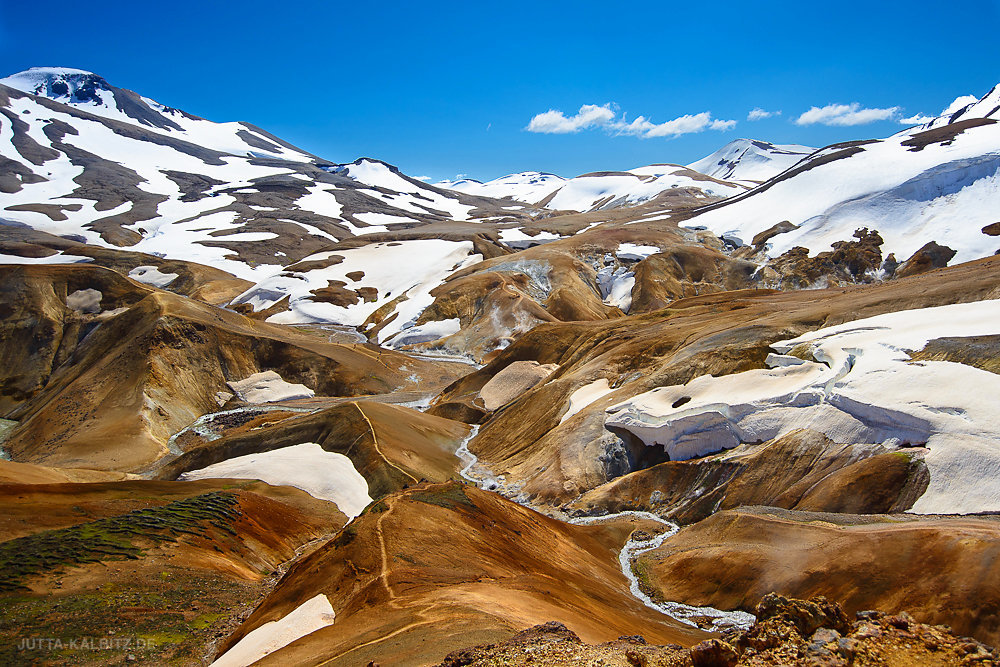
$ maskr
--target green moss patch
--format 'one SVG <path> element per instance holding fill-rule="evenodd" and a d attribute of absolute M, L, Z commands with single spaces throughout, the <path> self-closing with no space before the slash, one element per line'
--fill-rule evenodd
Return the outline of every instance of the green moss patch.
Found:
<path fill-rule="evenodd" d="M 440 506 L 449 509 L 455 509 L 460 506 L 475 507 L 466 495 L 463 485 L 455 483 L 437 486 L 426 489 L 413 490 L 409 495 L 410 499 L 428 504 Z"/>
<path fill-rule="evenodd" d="M 155 543 L 174 542 L 184 534 L 207 536 L 212 528 L 236 535 L 231 522 L 241 515 L 237 497 L 232 493 L 213 492 L 155 507 L 147 508 L 66 528 L 45 531 L 0 543 L 0 591 L 8 591 L 23 587 L 22 583 L 26 578 L 62 567 L 109 560 L 137 559 L 145 552 L 135 544 L 141 539 Z"/>

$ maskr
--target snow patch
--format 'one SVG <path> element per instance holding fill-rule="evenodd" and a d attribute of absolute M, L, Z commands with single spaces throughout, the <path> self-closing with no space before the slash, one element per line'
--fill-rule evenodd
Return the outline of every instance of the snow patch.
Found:
<path fill-rule="evenodd" d="M 276 371 L 265 371 L 256 373 L 240 381 L 227 382 L 227 384 L 240 399 L 248 403 L 256 404 L 295 399 L 308 398 L 314 396 L 314 391 L 302 384 L 295 384 L 284 381 Z"/>
<path fill-rule="evenodd" d="M 179 479 L 183 481 L 206 479 L 258 479 L 272 485 L 294 486 L 319 499 L 335 503 L 341 511 L 350 518 L 357 517 L 372 500 L 367 482 L 346 455 L 324 450 L 318 443 L 303 443 L 265 452 L 236 457 L 182 474 Z"/>
<path fill-rule="evenodd" d="M 629 261 L 640 261 L 652 255 L 660 252 L 660 248 L 656 246 L 627 243 L 620 243 L 616 251 L 616 255 L 620 260 Z"/>
<path fill-rule="evenodd" d="M 561 418 L 559 424 L 562 424 L 575 415 L 594 402 L 614 391 L 610 386 L 607 379 L 602 378 L 577 389 L 569 396 L 569 406 L 567 410 Z"/>
<path fill-rule="evenodd" d="M 300 605 L 282 619 L 265 623 L 251 631 L 217 660 L 210 667 L 247 667 L 298 639 L 335 623 L 335 613 L 326 595 L 319 594 Z"/>
<path fill-rule="evenodd" d="M 459 318 L 449 318 L 449 319 L 427 322 L 421 325 L 413 326 L 405 329 L 386 341 L 386 346 L 394 348 L 437 340 L 458 333 L 461 327 Z"/>
<path fill-rule="evenodd" d="M 157 267 L 153 266 L 137 266 L 128 273 L 129 277 L 139 282 L 160 288 L 164 288 L 175 280 L 179 274 L 175 273 L 164 273 L 159 271 Z"/>

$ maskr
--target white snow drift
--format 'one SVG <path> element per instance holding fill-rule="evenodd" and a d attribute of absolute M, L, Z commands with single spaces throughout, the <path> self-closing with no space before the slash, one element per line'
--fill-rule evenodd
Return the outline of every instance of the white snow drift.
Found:
<path fill-rule="evenodd" d="M 341 511 L 350 518 L 357 517 L 372 500 L 369 495 L 367 481 L 356 469 L 349 458 L 341 454 L 327 451 L 315 443 L 304 443 L 270 451 L 236 457 L 182 474 L 179 479 L 186 481 L 204 479 L 228 478 L 237 479 L 258 479 L 269 484 L 293 486 L 303 490 L 317 498 L 335 503 Z"/>
<path fill-rule="evenodd" d="M 286 400 L 314 397 L 314 391 L 302 384 L 287 383 L 277 372 L 272 370 L 253 374 L 243 380 L 227 382 L 228 386 L 243 400 L 252 404 L 258 404 Z"/>
<path fill-rule="evenodd" d="M 500 198 L 506 197 L 555 210 L 587 211 L 635 205 L 647 201 L 668 190 L 679 188 L 691 189 L 701 196 L 729 197 L 746 191 L 746 186 L 713 179 L 706 179 L 684 167 L 673 164 L 642 166 L 625 172 L 599 172 L 566 179 L 550 174 L 527 172 L 505 176 L 485 183 L 469 179 L 440 182 L 438 186 L 470 194 Z"/>
<path fill-rule="evenodd" d="M 217 660 L 210 667 L 246 667 L 300 638 L 335 623 L 335 613 L 326 595 L 319 594 L 300 605 L 280 620 L 267 622 L 251 631 Z"/>
<path fill-rule="evenodd" d="M 933 338 L 1000 334 L 1000 300 L 986 301 L 898 312 L 823 329 L 772 346 L 778 353 L 768 357 L 772 368 L 719 377 L 701 376 L 684 385 L 657 388 L 608 409 L 606 426 L 629 432 L 649 446 L 663 446 L 673 460 L 692 458 L 747 443 L 771 439 L 801 427 L 821 431 L 837 443 L 881 443 L 890 447 L 925 445 L 930 486 L 913 508 L 914 512 L 931 513 L 1000 511 L 1000 426 L 996 421 L 996 398 L 1000 393 L 1000 376 L 964 364 L 936 361 L 911 362 L 907 351 L 919 350 Z M 807 361 L 785 354 L 795 348 L 806 349 L 815 361 Z"/>

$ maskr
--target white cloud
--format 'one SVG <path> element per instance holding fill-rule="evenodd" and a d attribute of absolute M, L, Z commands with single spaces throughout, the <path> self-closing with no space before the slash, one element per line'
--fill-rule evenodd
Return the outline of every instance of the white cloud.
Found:
<path fill-rule="evenodd" d="M 687 114 L 674 119 L 657 124 L 652 122 L 643 116 L 638 117 L 629 123 L 622 119 L 609 124 L 610 128 L 620 133 L 643 138 L 668 137 L 676 137 L 684 134 L 697 133 L 709 129 L 724 131 L 730 129 L 736 124 L 736 120 L 722 120 L 712 119 L 710 111 L 692 115 Z"/>
<path fill-rule="evenodd" d="M 900 118 L 898 122 L 902 125 L 908 126 L 925 124 L 933 120 L 936 117 L 923 115 L 919 113 L 909 117 Z"/>
<path fill-rule="evenodd" d="M 704 112 L 697 114 L 687 114 L 662 123 L 655 123 L 644 116 L 639 116 L 632 121 L 627 121 L 623 114 L 620 118 L 617 113 L 617 105 L 610 103 L 603 105 L 583 105 L 575 116 L 567 116 L 560 110 L 551 110 L 533 117 L 525 129 L 530 132 L 547 133 L 574 133 L 584 129 L 602 128 L 613 133 L 645 138 L 666 137 L 675 137 L 685 134 L 701 132 L 707 129 L 722 131 L 731 129 L 738 121 L 713 119 L 710 112 Z"/>
<path fill-rule="evenodd" d="M 755 121 L 781 115 L 782 111 L 767 111 L 759 107 L 756 107 L 748 113 L 747 118 L 748 121 Z"/>
<path fill-rule="evenodd" d="M 720 131 L 724 131 L 732 129 L 737 124 L 737 120 L 723 120 L 715 119 L 709 124 L 709 129 Z"/>
<path fill-rule="evenodd" d="M 797 118 L 794 123 L 801 125 L 821 124 L 835 126 L 849 126 L 860 125 L 894 118 L 898 113 L 901 107 L 877 108 L 861 108 L 859 103 L 847 104 L 830 104 L 823 107 L 812 107 Z"/>
<path fill-rule="evenodd" d="M 576 115 L 568 117 L 561 111 L 551 109 L 532 118 L 526 129 L 531 132 L 558 134 L 574 133 L 592 127 L 606 125 L 615 118 L 616 114 L 609 103 L 601 106 L 584 104 Z"/>
<path fill-rule="evenodd" d="M 973 95 L 966 95 L 958 97 L 938 115 L 943 116 L 949 116 L 962 109 L 970 104 L 977 102 L 979 98 Z M 909 117 L 899 119 L 900 124 L 907 126 L 925 124 L 935 119 L 935 116 L 927 116 L 919 113 Z"/>
<path fill-rule="evenodd" d="M 416 176 L 412 178 L 416 179 L 414 180 L 422 181 L 426 182 L 431 180 L 431 176 Z"/>
<path fill-rule="evenodd" d="M 970 104 L 977 102 L 979 98 L 973 95 L 958 96 L 941 114 L 943 116 L 952 114 Z"/>

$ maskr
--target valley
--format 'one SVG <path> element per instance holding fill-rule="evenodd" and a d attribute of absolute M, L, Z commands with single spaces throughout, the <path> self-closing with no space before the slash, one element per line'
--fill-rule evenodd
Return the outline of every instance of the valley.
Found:
<path fill-rule="evenodd" d="M 527 171 L 495 179 L 426 182 L 371 156 L 336 165 L 247 122 L 216 123 L 167 106 L 80 69 L 34 68 L 0 80 L 0 596 L 0 662 L 7 664 L 434 665 L 539 664 L 719 665 L 782 664 L 994 664 L 1000 611 L 1000 436 L 995 421 L 1000 382 L 1000 91 L 895 134 L 816 148 L 740 138 L 690 165 L 658 164 L 570 177 Z M 72 637 L 130 638 L 95 652 L 68 647 Z M 44 651 L 17 646 L 24 637 L 68 640 Z"/>

